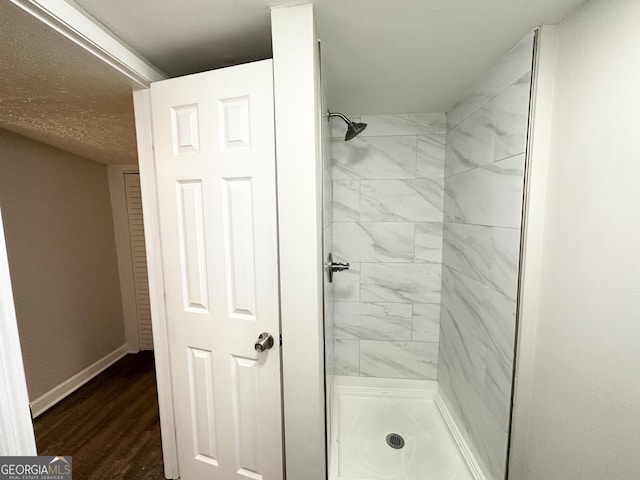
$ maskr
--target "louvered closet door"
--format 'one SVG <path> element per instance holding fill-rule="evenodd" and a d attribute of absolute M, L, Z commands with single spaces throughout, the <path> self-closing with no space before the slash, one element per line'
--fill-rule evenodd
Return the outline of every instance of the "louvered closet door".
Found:
<path fill-rule="evenodd" d="M 132 263 L 138 323 L 139 341 L 141 350 L 153 350 L 152 327 L 149 294 L 148 277 L 146 257 L 140 181 L 138 173 L 125 173 L 124 177 L 128 216 Z"/>

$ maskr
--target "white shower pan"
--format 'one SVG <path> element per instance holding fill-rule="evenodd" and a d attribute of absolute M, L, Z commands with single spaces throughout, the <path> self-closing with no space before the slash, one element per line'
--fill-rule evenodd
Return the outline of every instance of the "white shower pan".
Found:
<path fill-rule="evenodd" d="M 438 391 L 437 381 L 383 379 L 335 376 L 334 380 L 330 452 L 330 480 L 485 480 L 459 432 Z M 396 434 L 402 437 L 405 445 L 401 448 L 394 448 L 387 443 L 388 434 Z"/>

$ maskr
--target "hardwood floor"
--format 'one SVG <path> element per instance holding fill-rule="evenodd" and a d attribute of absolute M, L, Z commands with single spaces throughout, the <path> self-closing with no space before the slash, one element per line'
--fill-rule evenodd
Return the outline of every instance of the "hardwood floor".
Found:
<path fill-rule="evenodd" d="M 73 455 L 73 479 L 80 480 L 120 479 L 125 480 L 164 480 L 154 366 L 152 351 L 128 355 L 35 420 L 35 430 L 39 455 Z"/>

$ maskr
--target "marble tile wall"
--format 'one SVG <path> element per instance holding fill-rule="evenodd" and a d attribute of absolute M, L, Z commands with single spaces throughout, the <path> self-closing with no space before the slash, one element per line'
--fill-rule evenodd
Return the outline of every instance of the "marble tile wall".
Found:
<path fill-rule="evenodd" d="M 504 480 L 507 449 L 516 315 L 516 303 L 525 157 L 533 48 L 532 33 L 514 47 L 497 65 L 448 112 L 444 172 L 444 206 L 441 304 L 438 375 L 439 384 L 488 479 Z"/>
<path fill-rule="evenodd" d="M 439 331 L 444 192 L 445 114 L 351 116 L 369 125 L 362 134 L 349 142 L 342 140 L 347 126 L 340 120 L 332 119 L 333 254 L 338 260 L 350 262 L 351 270 L 336 274 L 334 284 L 334 374 L 343 375 L 394 378 L 436 379 Z"/>

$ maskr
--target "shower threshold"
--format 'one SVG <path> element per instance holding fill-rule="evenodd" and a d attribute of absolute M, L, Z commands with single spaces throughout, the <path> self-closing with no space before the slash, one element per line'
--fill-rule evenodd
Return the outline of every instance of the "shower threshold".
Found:
<path fill-rule="evenodd" d="M 334 381 L 330 435 L 330 480 L 486 480 L 446 406 L 435 381 L 384 379 L 335 376 Z"/>

